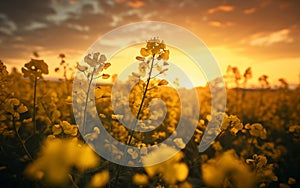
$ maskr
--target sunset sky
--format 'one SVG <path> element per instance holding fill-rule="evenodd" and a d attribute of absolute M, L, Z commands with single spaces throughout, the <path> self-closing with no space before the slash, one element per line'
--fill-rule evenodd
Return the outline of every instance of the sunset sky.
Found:
<path fill-rule="evenodd" d="M 63 52 L 66 56 L 66 61 L 75 65 L 94 42 L 104 34 L 122 25 L 142 21 L 163 21 L 178 25 L 191 31 L 204 42 L 214 55 L 220 66 L 221 70 L 225 73 L 227 65 L 236 66 L 243 72 L 250 65 L 254 74 L 250 84 L 257 84 L 257 78 L 263 74 L 269 75 L 271 84 L 279 84 L 278 78 L 284 78 L 290 83 L 298 83 L 300 71 L 300 0 L 249 0 L 245 1 L 229 0 L 187 0 L 183 1 L 159 0 L 90 0 L 83 1 L 77 0 L 53 0 L 49 1 L 31 0 L 1 0 L 0 5 L 0 59 L 10 68 L 14 66 L 20 69 L 22 65 L 30 60 L 34 51 L 49 64 L 51 77 L 55 76 L 53 69 L 61 62 L 57 55 Z"/>

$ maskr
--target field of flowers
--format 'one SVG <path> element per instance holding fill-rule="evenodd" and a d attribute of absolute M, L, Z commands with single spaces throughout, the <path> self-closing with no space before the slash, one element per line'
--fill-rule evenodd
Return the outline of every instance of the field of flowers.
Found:
<path fill-rule="evenodd" d="M 61 66 L 55 70 L 64 72 L 64 79 L 55 82 L 43 79 L 43 75 L 48 74 L 48 65 L 37 57 L 24 65 L 21 71 L 15 69 L 8 73 L 4 62 L 0 61 L 0 187 L 178 187 L 182 188 L 197 187 L 278 187 L 283 188 L 300 187 L 300 115 L 300 87 L 289 89 L 286 82 L 281 78 L 281 85 L 275 89 L 270 87 L 265 74 L 260 78 L 261 88 L 246 89 L 247 80 L 251 78 L 251 69 L 246 69 L 244 76 L 239 75 L 236 67 L 230 67 L 228 71 L 232 77 L 226 81 L 237 85 L 227 90 L 227 105 L 225 115 L 222 111 L 211 114 L 211 98 L 209 86 L 196 88 L 199 99 L 200 111 L 196 129 L 191 139 L 185 145 L 180 139 L 174 140 L 176 148 L 182 150 L 166 161 L 155 165 L 142 167 L 128 167 L 116 164 L 99 156 L 92 148 L 93 144 L 86 144 L 97 142 L 104 130 L 121 143 L 142 148 L 147 152 L 147 147 L 163 142 L 174 132 L 180 119 L 188 130 L 193 129 L 192 125 L 193 108 L 198 107 L 192 99 L 193 91 L 182 88 L 179 93 L 164 80 L 151 76 L 167 73 L 169 52 L 164 43 L 152 38 L 136 57 L 139 62 L 139 71 L 131 74 L 127 82 L 121 83 L 118 88 L 130 93 L 128 99 L 121 96 L 112 98 L 112 84 L 91 86 L 94 79 L 106 79 L 110 77 L 105 71 L 110 65 L 104 55 L 97 53 L 89 54 L 84 58 L 85 64 L 78 64 L 76 68 L 86 85 L 79 86 L 84 89 L 73 91 L 77 95 L 75 102 L 72 96 L 73 78 L 69 78 L 66 73 L 69 69 L 65 60 L 65 56 L 61 54 Z M 217 138 L 206 151 L 199 153 L 198 147 L 208 123 L 213 120 L 219 120 L 221 126 L 216 130 Z M 116 160 L 127 157 L 130 164 L 141 156 L 133 150 L 122 151 L 116 147 L 111 150 Z M 163 118 L 160 111 L 150 111 L 155 104 L 150 102 L 159 97 L 166 105 L 166 114 Z M 148 160 L 153 160 L 175 150 L 167 146 L 164 153 L 152 152 Z M 149 129 L 149 132 L 136 132 L 125 127 L 119 119 L 132 123 L 132 128 Z M 100 129 L 98 125 L 90 124 L 89 118 L 98 115 L 105 129 Z M 161 121 L 160 125 L 154 128 L 138 122 L 147 119 L 151 116 L 151 125 Z M 97 114 L 91 114 L 88 106 L 90 102 L 96 103 Z M 104 143 L 100 145 L 106 150 L 115 143 Z M 90 89 L 95 90 L 95 97 L 90 97 Z M 180 101 L 184 102 L 191 106 L 181 106 Z M 80 123 L 74 118 L 74 114 L 79 116 Z M 74 104 L 83 108 L 73 109 Z M 132 117 L 136 117 L 140 121 L 136 121 Z M 134 83 L 132 89 L 128 87 Z M 134 116 L 127 116 L 130 112 Z M 219 117 L 224 117 L 223 121 Z"/>

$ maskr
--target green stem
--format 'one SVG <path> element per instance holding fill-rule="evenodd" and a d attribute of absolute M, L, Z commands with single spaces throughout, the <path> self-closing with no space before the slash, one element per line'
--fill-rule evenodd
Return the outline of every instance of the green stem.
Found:
<path fill-rule="evenodd" d="M 67 75 L 67 68 L 68 67 L 64 66 L 64 76 L 66 87 L 66 92 L 68 96 L 69 94 L 69 87 Z"/>
<path fill-rule="evenodd" d="M 37 95 L 36 97 L 37 91 L 36 93 L 37 87 L 37 77 L 35 77 L 34 80 L 34 99 L 33 103 L 34 101 L 33 108 L 33 130 L 35 135 L 37 133 L 36 120 L 36 107 Z"/>
<path fill-rule="evenodd" d="M 149 84 L 151 79 L 151 75 L 152 73 L 154 60 L 155 54 L 153 54 L 152 59 L 151 65 L 150 68 L 148 77 L 145 89 L 143 95 L 141 103 L 139 107 L 138 113 L 137 113 L 133 129 L 131 130 L 130 137 L 126 144 L 127 145 L 129 145 L 131 142 L 133 137 L 134 131 L 137 125 L 140 114 L 142 110 L 144 101 L 146 97 L 146 94 L 148 90 Z"/>
<path fill-rule="evenodd" d="M 151 76 L 153 68 L 155 54 L 152 55 L 152 60 L 150 68 L 149 73 L 147 80 L 146 86 L 144 91 L 141 103 L 139 107 L 138 113 L 137 113 L 133 129 L 131 131 L 130 136 L 127 142 L 126 143 L 127 147 L 131 142 L 133 137 L 134 131 L 138 123 L 138 120 L 143 107 L 143 104 L 146 97 L 146 95 L 149 85 L 151 78 Z M 116 171 L 116 179 L 113 187 L 117 187 L 116 186 L 118 182 L 121 169 L 121 166 L 118 166 Z M 125 151 L 125 158 L 127 155 L 127 151 Z"/>
<path fill-rule="evenodd" d="M 13 116 L 13 124 L 14 130 L 16 134 L 18 139 L 22 146 L 26 154 L 29 158 L 32 162 L 33 160 L 33 159 L 25 144 L 24 140 L 22 139 L 19 133 L 17 127 L 16 129 L 15 119 Z"/>
<path fill-rule="evenodd" d="M 73 178 L 71 174 L 68 174 L 68 177 L 73 186 L 73 187 L 78 188 L 80 187 L 77 185 L 73 179 Z"/>
<path fill-rule="evenodd" d="M 83 136 L 85 135 L 86 131 L 85 129 L 86 123 L 87 109 L 89 97 L 90 88 L 92 83 L 94 74 L 96 70 L 96 68 L 93 68 L 92 74 L 91 75 L 91 79 L 89 80 L 88 89 L 87 94 L 86 92 L 86 97 L 84 109 L 83 125 Z"/>
<path fill-rule="evenodd" d="M 40 102 L 43 109 L 44 110 L 47 117 L 50 122 L 51 125 L 54 125 L 54 122 L 50 119 L 52 119 L 50 114 L 46 108 L 44 103 L 42 102 Z"/>

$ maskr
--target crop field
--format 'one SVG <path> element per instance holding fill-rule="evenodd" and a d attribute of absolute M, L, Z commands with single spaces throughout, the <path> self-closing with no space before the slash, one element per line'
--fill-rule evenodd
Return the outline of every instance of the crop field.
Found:
<path fill-rule="evenodd" d="M 111 66 L 103 55 L 97 53 L 85 55 L 84 64 L 78 64 L 76 68 L 79 79 L 76 83 L 73 78 L 66 77 L 58 81 L 52 81 L 42 78 L 49 72 L 47 63 L 37 57 L 24 65 L 22 70 L 14 69 L 8 73 L 5 62 L 0 62 L 0 187 L 164 187 L 177 188 L 218 187 L 230 188 L 237 187 L 249 188 L 256 187 L 262 188 L 267 187 L 293 188 L 300 187 L 300 86 L 290 90 L 285 80 L 280 80 L 281 85 L 275 88 L 269 86 L 267 76 L 263 75 L 258 81 L 262 87 L 256 88 L 246 87 L 247 80 L 251 78 L 251 68 L 247 69 L 244 75 L 239 75 L 236 67 L 231 67 L 227 70 L 233 77 L 223 79 L 235 86 L 226 88 L 226 110 L 222 112 L 212 111 L 211 98 L 211 89 L 218 86 L 212 82 L 212 86 L 198 87 L 192 89 L 176 88 L 166 80 L 153 76 L 168 73 L 168 63 L 169 53 L 164 43 L 154 39 L 148 41 L 146 47 L 141 49 L 140 54 L 136 58 L 139 63 L 139 71 L 131 74 L 126 82 L 117 81 L 106 84 L 92 84 L 94 80 L 110 79 L 111 75 L 104 73 Z M 208 136 L 215 137 L 206 150 L 199 152 L 199 146 L 210 123 L 218 125 L 207 131 Z M 190 130 L 194 134 L 189 138 L 176 138 L 170 141 L 168 138 L 172 135 L 186 135 Z M 134 149 L 120 149 L 119 144 L 140 148 L 139 153 Z M 158 143 L 163 150 L 147 151 Z M 60 70 L 65 70 L 64 54 L 60 54 L 62 59 Z M 97 151 L 110 153 L 109 158 L 99 155 Z M 114 139 L 102 139 L 105 132 Z M 173 154 L 164 161 L 153 163 L 166 156 Z M 93 123 L 94 118 L 100 120 L 102 125 Z M 181 131 L 176 131 L 180 124 L 184 127 Z M 126 165 L 118 164 L 118 161 L 127 161 Z M 91 110 L 91 104 L 95 104 L 95 111 Z M 130 126 L 125 126 L 124 122 L 129 122 Z M 160 106 L 164 102 L 164 111 Z M 200 101 L 194 101 L 195 96 Z M 133 164 L 145 164 L 139 166 Z M 116 83 L 118 87 L 114 90 Z"/>

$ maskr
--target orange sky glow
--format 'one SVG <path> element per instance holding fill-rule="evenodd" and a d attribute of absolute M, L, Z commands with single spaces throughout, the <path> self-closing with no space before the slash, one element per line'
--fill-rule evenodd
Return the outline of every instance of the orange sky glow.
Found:
<path fill-rule="evenodd" d="M 175 24 L 191 31 L 206 44 L 219 64 L 221 70 L 225 75 L 228 64 L 239 68 L 242 75 L 247 67 L 252 67 L 253 77 L 249 82 L 249 86 L 258 86 L 258 77 L 264 74 L 269 76 L 269 80 L 272 85 L 279 85 L 278 78 L 285 78 L 289 84 L 298 84 L 300 77 L 300 55 L 298 51 L 300 47 L 300 14 L 298 10 L 300 6 L 300 2 L 296 0 L 288 0 L 284 1 L 276 0 L 252 0 L 244 2 L 230 0 L 200 1 L 193 0 L 181 1 L 121 0 L 106 0 L 102 1 L 96 0 L 87 1 L 79 0 L 59 0 L 39 1 L 31 0 L 33 4 L 27 3 L 18 11 L 13 2 L 0 2 L 0 58 L 7 66 L 9 70 L 14 67 L 20 68 L 33 57 L 33 52 L 37 52 L 49 65 L 50 73 L 46 78 L 61 77 L 63 72 L 54 73 L 54 69 L 59 66 L 60 60 L 57 56 L 63 52 L 66 56 L 66 60 L 73 68 L 85 54 L 87 49 L 100 37 L 112 30 L 129 23 L 154 20 Z M 192 67 L 179 67 L 185 70 L 195 85 L 204 85 L 203 76 Z M 190 61 L 174 48 L 169 61 L 177 62 Z M 125 54 L 133 54 L 131 58 L 126 56 L 127 63 L 133 63 L 139 52 L 130 48 L 125 50 Z M 111 59 L 112 63 L 126 66 L 122 58 L 116 58 L 122 54 L 121 52 Z M 111 65 L 111 73 L 120 72 L 120 66 Z"/>

